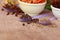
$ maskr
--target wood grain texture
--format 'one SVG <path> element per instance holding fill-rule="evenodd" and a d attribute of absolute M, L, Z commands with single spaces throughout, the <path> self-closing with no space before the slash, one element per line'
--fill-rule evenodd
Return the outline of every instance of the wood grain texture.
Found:
<path fill-rule="evenodd" d="M 58 25 L 56 27 L 52 27 L 52 25 L 45 26 L 40 24 L 33 24 L 35 23 L 27 24 L 25 22 L 25 26 L 22 25 L 23 23 L 19 21 L 19 19 L 13 15 L 8 15 L 7 17 L 6 13 L 8 12 L 4 11 L 1 11 L 2 6 L 0 4 L 0 40 L 60 40 L 60 25 L 58 21 L 55 22 L 54 20 L 54 22 Z M 1 1 L 0 0 L 0 2 L 1 2 Z M 57 23 L 58 23 L 59 24 L 57 24 Z"/>

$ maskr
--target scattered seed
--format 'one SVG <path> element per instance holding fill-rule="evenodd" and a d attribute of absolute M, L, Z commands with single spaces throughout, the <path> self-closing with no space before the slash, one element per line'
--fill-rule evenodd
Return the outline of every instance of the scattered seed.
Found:
<path fill-rule="evenodd" d="M 22 13 L 24 14 L 21 9 L 15 5 L 13 5 L 11 3 L 8 3 L 8 4 L 4 4 L 4 6 L 2 7 L 7 8 L 11 10 L 14 10 L 15 12 L 12 12 L 12 15 L 14 15 L 15 14 L 15 16 L 22 15 Z M 9 12 L 6 14 L 9 15 Z M 2 10 L 3 10 L 3 9 Z M 16 14 L 15 13 L 16 13 Z"/>

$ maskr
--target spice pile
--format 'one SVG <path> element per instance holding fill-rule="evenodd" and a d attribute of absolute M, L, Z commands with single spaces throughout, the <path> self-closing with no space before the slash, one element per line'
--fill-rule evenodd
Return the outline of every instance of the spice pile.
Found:
<path fill-rule="evenodd" d="M 51 5 L 57 8 L 60 8 L 60 0 L 52 0 Z"/>
<path fill-rule="evenodd" d="M 36 4 L 45 2 L 45 0 L 19 0 L 24 2 Z"/>

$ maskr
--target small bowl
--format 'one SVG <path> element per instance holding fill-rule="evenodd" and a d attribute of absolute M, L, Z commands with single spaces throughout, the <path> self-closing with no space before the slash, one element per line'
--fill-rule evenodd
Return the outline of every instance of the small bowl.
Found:
<path fill-rule="evenodd" d="M 52 6 L 51 4 L 52 11 L 54 16 L 60 21 L 60 9 Z"/>
<path fill-rule="evenodd" d="M 36 4 L 32 4 L 20 1 L 21 0 L 18 0 L 19 4 L 19 6 L 24 13 L 30 15 L 31 16 L 35 16 L 42 12 L 44 9 L 47 1 L 46 1 L 43 3 Z"/>

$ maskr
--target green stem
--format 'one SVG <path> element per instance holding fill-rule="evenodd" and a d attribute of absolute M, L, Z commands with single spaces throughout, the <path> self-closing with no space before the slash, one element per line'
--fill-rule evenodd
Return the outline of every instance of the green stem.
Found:
<path fill-rule="evenodd" d="M 51 0 L 47 0 L 47 3 L 45 8 L 49 10 L 51 10 L 50 3 Z"/>

